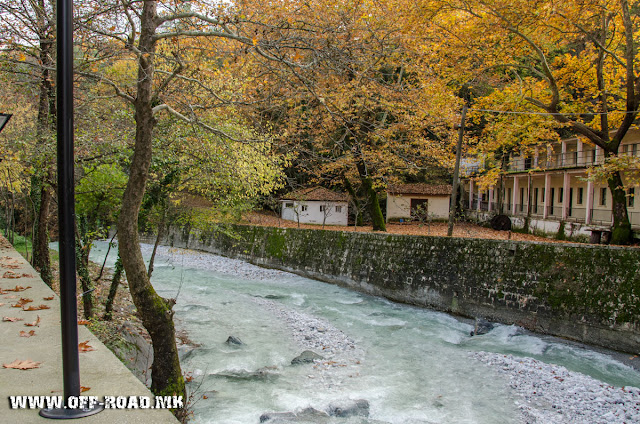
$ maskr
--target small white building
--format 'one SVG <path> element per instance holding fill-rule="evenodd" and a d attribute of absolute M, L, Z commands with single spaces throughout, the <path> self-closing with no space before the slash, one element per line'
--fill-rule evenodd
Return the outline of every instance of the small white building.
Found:
<path fill-rule="evenodd" d="M 348 226 L 348 196 L 343 193 L 339 193 L 331 191 L 322 187 L 313 187 L 294 191 L 281 198 L 281 218 L 303 224 L 338 225 Z"/>
<path fill-rule="evenodd" d="M 452 191 L 451 185 L 433 185 L 422 183 L 415 183 L 413 184 L 403 184 L 389 185 L 387 189 L 387 205 L 386 214 L 387 220 L 412 219 L 416 216 L 416 210 L 421 209 L 420 213 L 429 219 L 447 219 L 449 215 L 449 210 L 450 198 Z"/>

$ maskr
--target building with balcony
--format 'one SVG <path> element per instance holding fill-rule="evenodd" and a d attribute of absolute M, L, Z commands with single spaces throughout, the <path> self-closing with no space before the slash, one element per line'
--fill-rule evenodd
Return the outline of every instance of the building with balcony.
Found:
<path fill-rule="evenodd" d="M 549 233 L 558 232 L 561 222 L 565 222 L 567 234 L 590 234 L 592 230 L 608 230 L 612 224 L 612 195 L 606 184 L 586 180 L 587 168 L 604 163 L 604 153 L 602 149 L 576 138 L 563 140 L 557 145 L 545 150 L 539 149 L 531 157 L 515 156 L 509 158 L 508 164 L 502 175 L 500 184 L 487 190 L 480 190 L 471 178 L 465 178 L 463 185 L 463 205 L 467 208 L 467 213 L 481 220 L 496 213 L 500 213 L 510 216 L 515 226 L 522 226 L 528 216 L 530 228 L 542 230 Z M 640 234 L 640 205 L 634 198 L 640 192 L 638 187 L 629 187 L 627 191 L 627 206 L 632 228 L 636 234 Z M 618 154 L 640 157 L 640 130 L 630 130 L 623 140 Z M 500 186 L 503 193 L 497 193 Z"/>

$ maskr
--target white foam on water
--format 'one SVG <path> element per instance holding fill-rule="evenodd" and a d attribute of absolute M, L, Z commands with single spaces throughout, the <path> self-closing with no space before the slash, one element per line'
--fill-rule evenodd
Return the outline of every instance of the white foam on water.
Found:
<path fill-rule="evenodd" d="M 192 340 L 200 345 L 182 363 L 183 369 L 195 376 L 189 387 L 211 395 L 195 404 L 194 423 L 255 424 L 262 413 L 294 411 L 310 406 L 323 410 L 334 401 L 364 399 L 370 402 L 369 420 L 333 420 L 339 424 L 388 423 L 392 424 L 427 423 L 518 423 L 527 421 L 519 405 L 523 398 L 512 386 L 508 375 L 496 374 L 492 368 L 469 356 L 468 351 L 486 351 L 515 354 L 563 364 L 571 369 L 580 368 L 605 380 L 624 382 L 640 381 L 639 375 L 608 356 L 524 333 L 518 327 L 498 325 L 487 334 L 470 337 L 473 326 L 442 313 L 397 304 L 284 272 L 264 269 L 239 261 L 182 249 L 159 248 L 152 281 L 162 296 L 178 296 L 175 308 L 177 326 L 186 330 Z M 325 357 L 313 364 L 291 366 L 290 361 L 307 348 Z M 98 262 L 106 250 L 106 243 L 96 243 L 91 259 Z M 230 335 L 240 338 L 246 345 L 237 348 L 224 343 Z M 112 252 L 106 264 L 112 266 L 116 255 Z M 543 414 L 551 405 L 538 405 Z M 147 256 L 152 248 L 146 244 L 143 249 Z"/>

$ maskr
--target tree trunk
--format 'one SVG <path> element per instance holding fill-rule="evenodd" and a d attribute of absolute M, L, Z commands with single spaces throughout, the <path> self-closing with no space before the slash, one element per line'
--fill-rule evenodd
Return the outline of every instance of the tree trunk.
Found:
<path fill-rule="evenodd" d="M 367 195 L 369 199 L 369 211 L 371 216 L 373 228 L 374 231 L 386 231 L 386 227 L 384 217 L 381 210 L 378 199 L 378 195 L 373 187 L 373 184 L 371 178 L 365 176 L 361 177 L 364 190 Z"/>
<path fill-rule="evenodd" d="M 145 189 L 152 156 L 152 136 L 155 123 L 152 108 L 152 86 L 154 71 L 155 42 L 152 37 L 156 30 L 157 5 L 155 1 L 144 1 L 141 19 L 141 28 L 139 47 L 140 53 L 138 67 L 137 96 L 135 100 L 135 113 L 136 127 L 134 151 L 130 167 L 130 175 L 123 197 L 121 210 L 118 223 L 119 247 L 131 294 L 143 324 L 152 339 L 154 358 L 152 366 L 152 381 L 151 390 L 157 395 L 177 395 L 186 400 L 185 384 L 181 371 L 175 337 L 172 308 L 175 301 L 165 299 L 158 295 L 150 282 L 140 248 L 138 232 L 138 217 Z M 183 416 L 184 410 L 178 410 L 173 412 L 177 416 Z"/>
<path fill-rule="evenodd" d="M 78 229 L 78 220 L 75 220 L 76 248 L 76 261 L 77 273 L 80 278 L 82 293 L 83 309 L 85 319 L 90 320 L 93 316 L 93 294 L 94 286 L 89 273 L 88 266 L 88 261 L 90 241 L 86 240 L 86 221 L 81 218 L 82 233 L 81 235 Z"/>
<path fill-rule="evenodd" d="M 360 213 L 360 203 L 356 193 L 353 187 L 348 178 L 345 177 L 344 180 L 345 187 L 354 205 L 355 211 L 355 227 L 362 226 L 362 216 Z"/>
<path fill-rule="evenodd" d="M 373 182 L 367 173 L 365 164 L 360 159 L 357 164 L 357 168 L 361 179 L 363 189 L 369 199 L 369 209 L 372 221 L 373 231 L 386 231 L 385 221 L 379 203 L 377 194 L 373 186 Z"/>
<path fill-rule="evenodd" d="M 612 195 L 612 205 L 613 225 L 610 243 L 614 244 L 628 244 L 632 241 L 633 235 L 626 206 L 627 198 L 623 185 L 621 176 L 619 171 L 617 171 L 611 175 L 607 182 Z"/>
<path fill-rule="evenodd" d="M 158 232 L 150 259 L 147 274 L 150 279 L 154 269 L 154 263 L 157 249 L 161 240 L 164 235 L 166 211 L 163 208 L 163 213 L 161 221 L 158 227 Z"/>
<path fill-rule="evenodd" d="M 36 174 L 32 180 L 32 199 L 34 203 L 34 225 L 36 229 L 33 234 L 33 266 L 40 273 L 42 280 L 51 287 L 53 280 L 50 263 L 49 248 L 49 216 L 52 194 L 49 184 L 53 179 L 52 160 L 44 147 L 51 143 L 56 126 L 56 98 L 51 69 L 55 67 L 54 53 L 56 49 L 54 33 L 54 29 L 45 13 L 47 9 L 43 0 L 38 0 L 37 17 L 37 28 L 40 38 L 40 51 L 39 58 L 42 65 L 39 86 L 39 97 L 37 123 L 37 138 L 38 148 L 42 151 L 36 159 L 39 166 Z"/>
<path fill-rule="evenodd" d="M 115 264 L 114 271 L 107 300 L 105 304 L 105 312 L 103 318 L 105 320 L 112 320 L 112 310 L 113 304 L 121 278 L 122 273 L 123 269 L 122 261 L 119 253 Z"/>
<path fill-rule="evenodd" d="M 93 293 L 94 287 L 90 277 L 87 264 L 83 260 L 82 248 L 79 242 L 76 242 L 76 252 L 77 272 L 80 279 L 82 291 L 83 310 L 85 319 L 90 320 L 93 316 Z"/>
<path fill-rule="evenodd" d="M 35 202 L 36 218 L 35 227 L 36 231 L 33 234 L 33 266 L 39 272 L 42 279 L 47 285 L 51 287 L 53 280 L 51 269 L 49 251 L 49 238 L 48 229 L 49 213 L 52 195 L 47 183 L 42 176 L 36 176 L 33 178 L 39 180 L 34 183 L 32 181 L 32 186 L 36 191 L 33 196 L 39 201 Z"/>

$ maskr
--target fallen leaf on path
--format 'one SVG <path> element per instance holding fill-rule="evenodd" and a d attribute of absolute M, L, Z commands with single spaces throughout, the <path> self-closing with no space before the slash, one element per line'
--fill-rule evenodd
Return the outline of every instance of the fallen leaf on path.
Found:
<path fill-rule="evenodd" d="M 96 350 L 93 347 L 88 344 L 88 340 L 80 343 L 79 343 L 78 347 L 80 352 L 85 352 L 92 351 Z"/>
<path fill-rule="evenodd" d="M 27 338 L 35 335 L 35 331 L 34 330 L 30 330 L 29 332 L 24 331 L 20 331 L 19 335 L 21 336 L 19 337 L 27 337 Z"/>
<path fill-rule="evenodd" d="M 20 321 L 24 320 L 22 318 L 10 317 L 3 317 L 2 321 L 5 322 L 13 322 Z"/>
<path fill-rule="evenodd" d="M 7 279 L 11 279 L 24 278 L 22 277 L 29 278 L 33 278 L 33 275 L 24 273 L 20 274 L 10 271 L 6 271 L 3 275 L 2 277 Z"/>
<path fill-rule="evenodd" d="M 82 319 L 77 321 L 78 325 L 87 325 L 91 323 L 88 320 Z"/>
<path fill-rule="evenodd" d="M 16 269 L 20 268 L 20 265 L 12 264 L 0 264 L 2 267 L 10 269 Z"/>
<path fill-rule="evenodd" d="M 3 364 L 4 369 L 5 368 L 10 368 L 23 370 L 27 370 L 37 368 L 39 367 L 41 363 L 39 362 L 35 362 L 31 360 L 27 359 L 28 360 L 20 360 L 16 359 L 15 361 L 9 364 Z"/>
<path fill-rule="evenodd" d="M 22 307 L 27 303 L 33 302 L 33 300 L 28 298 L 20 298 L 20 300 L 16 303 L 11 305 L 12 307 L 16 307 L 18 308 Z"/>
<path fill-rule="evenodd" d="M 90 387 L 81 386 L 81 393 L 90 390 Z"/>
<path fill-rule="evenodd" d="M 21 309 L 24 311 L 30 311 L 46 309 L 50 309 L 50 307 L 42 304 L 43 305 L 35 306 L 30 306 L 26 308 L 24 307 Z"/>
<path fill-rule="evenodd" d="M 40 321 L 40 317 L 38 315 L 36 320 L 37 321 L 35 321 L 31 323 L 26 323 L 23 325 L 31 327 L 35 326 L 39 326 Z"/>
<path fill-rule="evenodd" d="M 19 297 L 15 295 L 11 295 L 9 296 L 5 296 L 5 299 L 15 299 Z"/>
<path fill-rule="evenodd" d="M 7 289 L 7 291 L 11 291 L 16 292 L 24 291 L 32 287 L 30 286 L 24 287 L 17 285 L 15 287 L 11 289 Z"/>
<path fill-rule="evenodd" d="M 49 296 L 51 297 L 44 297 L 43 299 L 48 301 L 49 300 L 53 300 L 54 298 L 54 296 Z"/>

